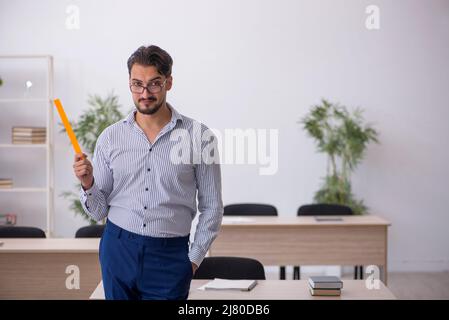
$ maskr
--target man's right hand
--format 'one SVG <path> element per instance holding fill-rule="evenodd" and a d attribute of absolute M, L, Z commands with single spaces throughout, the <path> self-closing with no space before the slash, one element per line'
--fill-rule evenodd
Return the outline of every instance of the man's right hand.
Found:
<path fill-rule="evenodd" d="M 82 187 L 86 190 L 91 188 L 93 184 L 94 179 L 93 174 L 93 167 L 90 161 L 88 160 L 87 159 L 87 155 L 83 154 L 76 154 L 75 157 L 75 162 L 73 166 L 76 177 L 80 180 Z"/>

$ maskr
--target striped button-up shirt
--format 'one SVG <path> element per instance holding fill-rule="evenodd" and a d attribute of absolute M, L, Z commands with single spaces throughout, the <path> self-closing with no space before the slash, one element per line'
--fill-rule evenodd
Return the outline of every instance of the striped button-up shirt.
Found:
<path fill-rule="evenodd" d="M 170 156 L 173 148 L 179 148 L 180 144 L 179 140 L 169 135 L 182 129 L 192 137 L 199 124 L 202 133 L 208 130 L 206 126 L 178 113 L 172 106 L 168 105 L 172 114 L 171 121 L 161 130 L 152 144 L 135 121 L 136 109 L 124 119 L 110 126 L 103 131 L 97 140 L 92 161 L 94 180 L 93 186 L 86 191 L 81 188 L 80 199 L 85 212 L 96 221 L 106 218 L 123 229 L 142 235 L 156 237 L 176 237 L 189 235 L 192 222 L 197 212 L 197 199 L 200 213 L 194 239 L 189 252 L 189 259 L 199 266 L 219 231 L 223 214 L 223 208 L 221 192 L 221 176 L 219 163 L 207 161 L 194 161 L 175 164 Z M 190 151 L 190 160 L 195 150 L 194 146 Z M 205 142 L 201 140 L 201 149 L 205 148 Z M 211 139 L 216 142 L 216 136 Z"/>

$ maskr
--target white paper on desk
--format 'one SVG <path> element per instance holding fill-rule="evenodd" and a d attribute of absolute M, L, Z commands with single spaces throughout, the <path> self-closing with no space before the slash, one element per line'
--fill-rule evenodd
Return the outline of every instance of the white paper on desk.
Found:
<path fill-rule="evenodd" d="M 198 288 L 198 290 L 232 290 L 249 291 L 256 286 L 257 282 L 257 280 L 232 280 L 215 278 L 215 279 Z"/>
<path fill-rule="evenodd" d="M 253 222 L 254 220 L 254 219 L 242 217 L 231 217 L 227 216 L 229 217 L 223 217 L 222 222 L 231 223 L 246 223 Z"/>

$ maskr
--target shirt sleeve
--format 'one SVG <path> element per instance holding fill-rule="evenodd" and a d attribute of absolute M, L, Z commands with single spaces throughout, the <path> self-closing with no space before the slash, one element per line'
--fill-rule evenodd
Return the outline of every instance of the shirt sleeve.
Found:
<path fill-rule="evenodd" d="M 203 159 L 195 167 L 195 175 L 198 193 L 198 209 L 200 213 L 194 239 L 189 253 L 189 257 L 192 262 L 199 266 L 204 258 L 210 246 L 217 236 L 220 230 L 223 214 L 223 210 L 221 180 L 221 171 L 219 162 L 219 158 L 217 146 L 217 138 L 212 134 L 212 143 L 215 160 L 211 163 L 210 159 Z"/>
<path fill-rule="evenodd" d="M 109 208 L 107 201 L 108 197 L 112 191 L 113 185 L 113 177 L 112 170 L 110 169 L 107 150 L 107 139 L 106 132 L 103 132 L 97 140 L 92 161 L 94 180 L 92 187 L 85 191 L 82 186 L 80 189 L 80 200 L 83 208 L 87 215 L 89 215 L 93 220 L 98 221 L 107 217 Z"/>

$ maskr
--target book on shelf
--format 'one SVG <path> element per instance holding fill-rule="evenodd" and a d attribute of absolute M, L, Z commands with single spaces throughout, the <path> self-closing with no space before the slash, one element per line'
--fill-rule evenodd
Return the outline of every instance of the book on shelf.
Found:
<path fill-rule="evenodd" d="M 339 289 L 343 288 L 343 283 L 340 279 L 339 277 L 333 276 L 311 276 L 308 281 L 310 288 L 315 289 Z"/>
<path fill-rule="evenodd" d="M 44 132 L 35 133 L 27 132 L 13 132 L 13 137 L 26 137 L 24 138 L 31 137 L 46 137 L 46 133 Z"/>
<path fill-rule="evenodd" d="M 24 126 L 15 126 L 11 128 L 14 134 L 14 132 L 21 133 L 45 133 L 46 131 L 46 127 L 42 127 Z"/>
<path fill-rule="evenodd" d="M 46 143 L 46 127 L 12 127 L 12 144 L 42 144 Z"/>
<path fill-rule="evenodd" d="M 33 135 L 29 136 L 20 136 L 12 135 L 13 139 L 24 140 L 29 139 L 27 140 L 34 139 L 45 139 L 46 137 L 46 135 L 37 136 Z"/>
<path fill-rule="evenodd" d="M 17 220 L 17 218 L 16 214 L 12 214 L 8 213 L 10 214 L 0 214 L 0 225 L 15 225 Z"/>
<path fill-rule="evenodd" d="M 198 289 L 203 290 L 229 290 L 248 291 L 252 290 L 257 284 L 257 280 L 232 280 L 216 278 L 215 279 L 207 283 Z"/>
<path fill-rule="evenodd" d="M 19 139 L 13 138 L 12 144 L 42 144 L 46 143 L 46 139 L 45 138 L 27 139 Z"/>
<path fill-rule="evenodd" d="M 6 178 L 0 178 L 0 188 L 12 188 L 13 184 L 13 183 L 12 179 Z"/>

